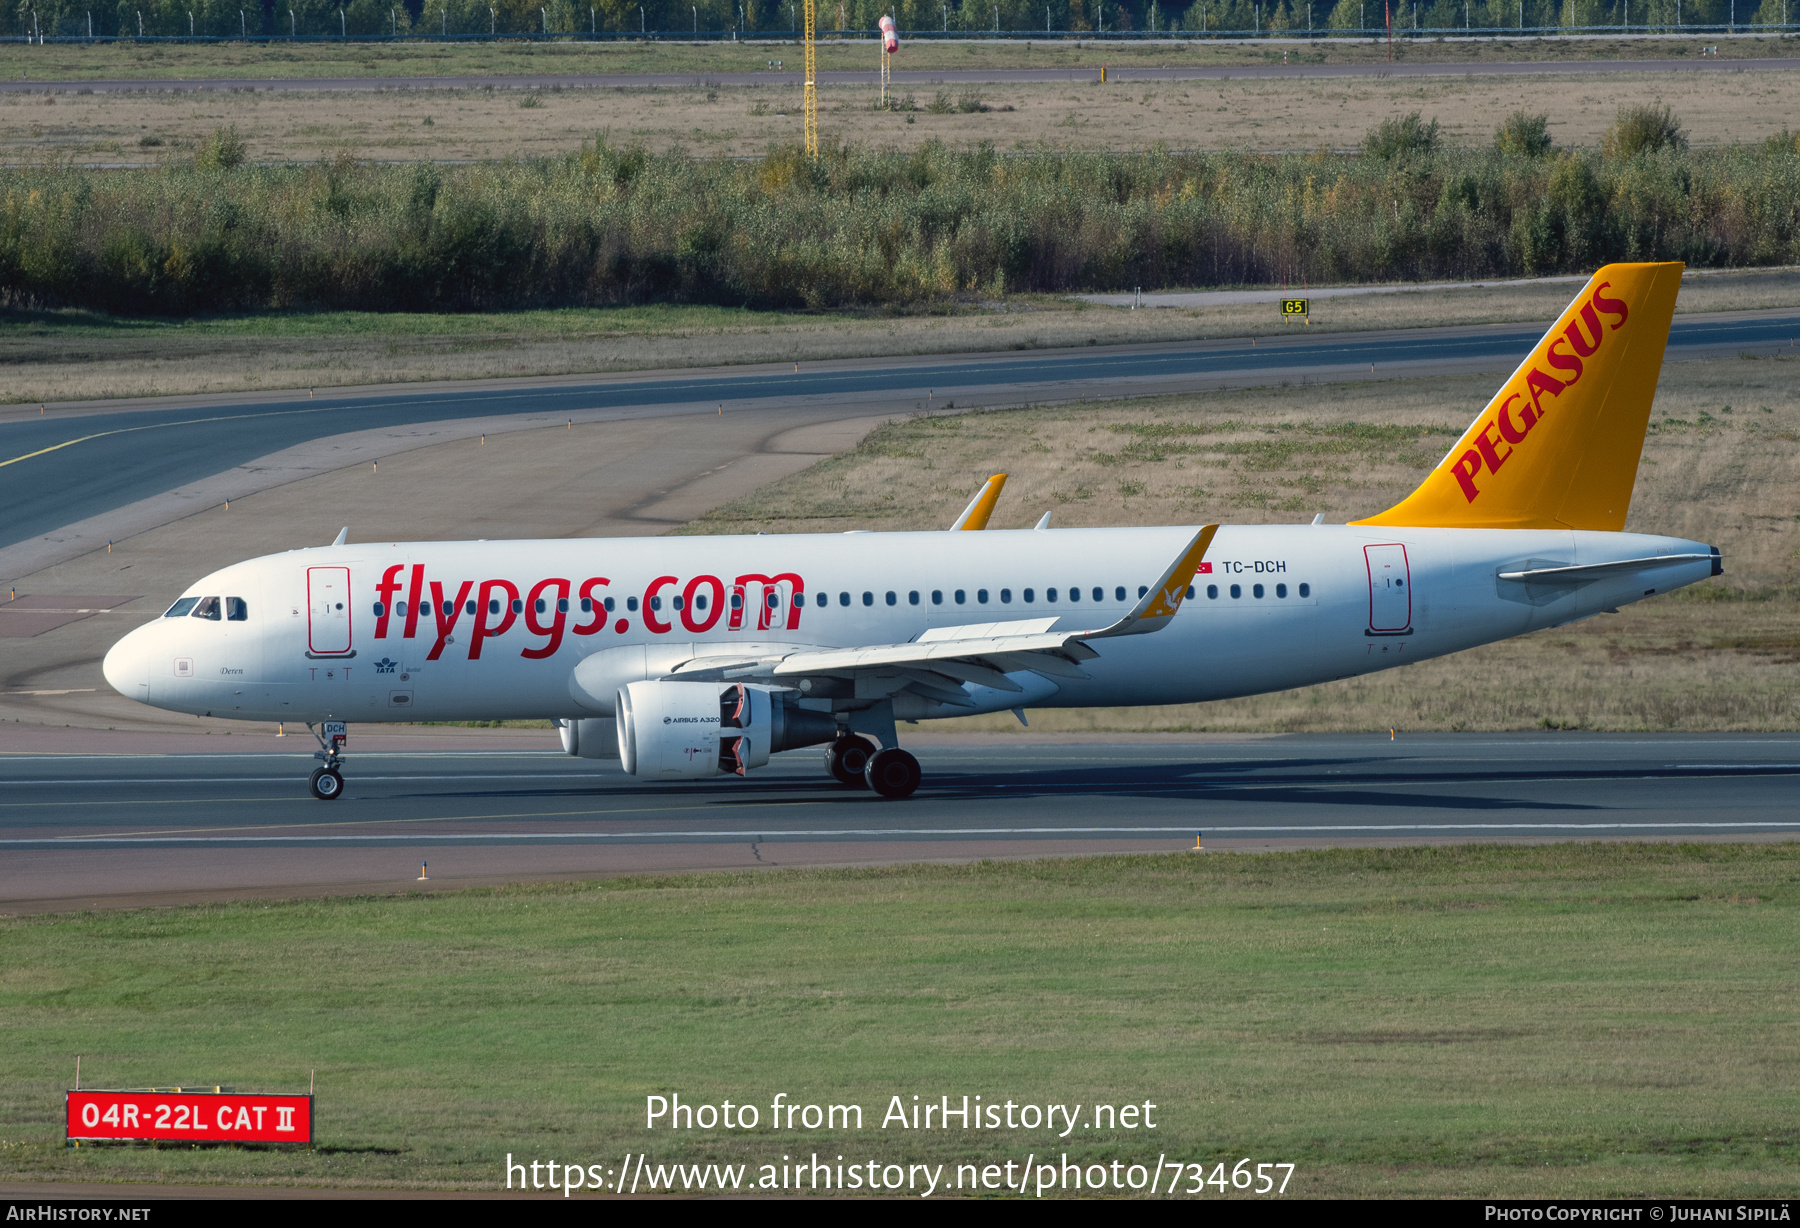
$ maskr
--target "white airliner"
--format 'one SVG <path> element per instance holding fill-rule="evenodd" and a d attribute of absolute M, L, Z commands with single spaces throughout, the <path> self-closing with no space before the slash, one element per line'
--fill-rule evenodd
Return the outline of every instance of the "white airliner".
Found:
<path fill-rule="evenodd" d="M 958 532 L 418 543 L 334 544 L 236 563 L 199 581 L 160 618 L 128 634 L 105 657 L 105 678 L 122 694 L 159 708 L 220 717 L 305 722 L 322 744 L 310 789 L 323 800 L 342 792 L 343 722 L 553 718 L 571 755 L 618 760 L 628 774 L 661 781 L 744 774 L 783 750 L 827 744 L 826 767 L 841 782 L 904 798 L 920 784 L 919 763 L 896 743 L 895 722 L 1044 707 L 1189 703 L 1291 688 L 1373 672 L 1580 619 L 1721 573 L 1719 550 L 1697 542 L 1622 532 L 1682 271 L 1677 263 L 1603 267 L 1416 491 L 1387 512 L 1345 525 L 1205 526 Z M 983 528 L 999 485 L 994 481 L 955 527 Z"/>

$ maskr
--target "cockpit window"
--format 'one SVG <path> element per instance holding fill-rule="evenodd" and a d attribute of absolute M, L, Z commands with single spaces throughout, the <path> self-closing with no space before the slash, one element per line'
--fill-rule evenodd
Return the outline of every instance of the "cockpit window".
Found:
<path fill-rule="evenodd" d="M 190 616 L 216 621 L 221 618 L 221 605 L 220 598 L 216 596 L 209 596 L 200 599 Z"/>
<path fill-rule="evenodd" d="M 244 599 L 237 597 L 226 597 L 225 602 L 226 618 L 230 621 L 247 621 L 247 605 Z"/>
<path fill-rule="evenodd" d="M 200 599 L 195 597 L 185 597 L 175 602 L 166 612 L 164 617 L 173 618 L 186 616 L 191 612 Z"/>

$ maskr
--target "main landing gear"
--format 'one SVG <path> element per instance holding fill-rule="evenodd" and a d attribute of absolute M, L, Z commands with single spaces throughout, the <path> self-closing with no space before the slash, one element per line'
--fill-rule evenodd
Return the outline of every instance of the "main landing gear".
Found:
<path fill-rule="evenodd" d="M 314 758 L 322 761 L 322 765 L 313 770 L 309 779 L 309 789 L 313 797 L 322 801 L 334 800 L 341 796 L 344 785 L 342 777 L 342 751 L 347 740 L 344 722 L 323 722 L 320 730 L 315 730 L 309 721 L 306 726 L 320 744 L 320 750 L 314 754 Z"/>
<path fill-rule="evenodd" d="M 852 734 L 847 734 L 831 744 L 826 755 L 826 766 L 831 775 L 842 784 L 852 787 L 867 788 L 888 799 L 902 799 L 911 795 L 921 783 L 922 771 L 916 757 L 897 747 L 875 750 L 865 738 Z"/>

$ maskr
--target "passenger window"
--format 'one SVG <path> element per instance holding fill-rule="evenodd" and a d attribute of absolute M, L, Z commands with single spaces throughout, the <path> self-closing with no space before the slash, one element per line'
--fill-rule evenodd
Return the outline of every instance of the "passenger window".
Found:
<path fill-rule="evenodd" d="M 1126 590 L 1123 586 L 1115 587 L 1115 600 L 1122 602 L 1126 599 Z"/>
<path fill-rule="evenodd" d="M 862 595 L 862 604 L 866 607 L 874 605 L 874 598 L 873 593 L 869 591 L 865 591 Z"/>
<path fill-rule="evenodd" d="M 779 595 L 775 592 L 771 591 L 766 594 L 766 605 L 768 609 L 773 610 L 777 609 L 779 605 Z"/>
<path fill-rule="evenodd" d="M 987 604 L 989 597 L 988 590 L 982 589 L 977 591 L 977 602 L 983 604 Z"/>
<path fill-rule="evenodd" d="M 226 617 L 228 621 L 247 621 L 247 605 L 243 598 L 237 597 L 227 597 L 225 601 Z"/>
<path fill-rule="evenodd" d="M 659 611 L 662 609 L 662 599 L 659 595 L 649 597 L 649 609 Z"/>
<path fill-rule="evenodd" d="M 708 608 L 709 597 L 705 594 L 697 594 L 694 600 L 695 608 L 703 611 Z"/>
<path fill-rule="evenodd" d="M 1185 595 L 1186 599 L 1194 599 L 1196 590 L 1194 585 L 1191 584 L 1187 587 Z"/>
<path fill-rule="evenodd" d="M 1046 590 L 1045 598 L 1048 603 L 1056 603 L 1058 590 L 1054 587 Z"/>
<path fill-rule="evenodd" d="M 639 600 L 635 595 L 627 598 L 626 606 L 628 611 L 635 612 L 639 609 Z"/>
<path fill-rule="evenodd" d="M 420 603 L 419 608 L 421 614 L 431 614 L 433 609 L 431 602 L 425 601 Z"/>
<path fill-rule="evenodd" d="M 1229 589 L 1231 598 L 1236 599 L 1241 598 L 1242 594 L 1241 586 L 1237 584 L 1232 584 Z"/>
<path fill-rule="evenodd" d="M 557 609 L 559 613 L 569 613 L 570 605 L 568 598 L 559 598 L 557 602 Z"/>
<path fill-rule="evenodd" d="M 1035 599 L 1035 591 L 1029 587 L 1023 590 L 1022 596 L 1025 603 L 1033 603 Z"/>
<path fill-rule="evenodd" d="M 1097 603 L 1103 602 L 1104 598 L 1103 593 L 1103 589 L 1099 587 L 1092 588 L 1092 600 Z"/>
<path fill-rule="evenodd" d="M 1287 586 L 1284 584 L 1277 584 L 1275 590 L 1276 598 L 1285 598 L 1287 595 Z"/>
<path fill-rule="evenodd" d="M 944 600 L 943 594 L 941 590 L 933 590 L 931 594 L 931 601 L 933 605 L 942 605 Z"/>
<path fill-rule="evenodd" d="M 1012 599 L 1012 591 L 1007 588 L 1003 588 L 1000 592 L 1000 598 L 1002 603 L 1010 603 Z"/>
<path fill-rule="evenodd" d="M 534 609 L 536 613 L 541 614 L 547 612 L 547 604 L 546 600 L 542 598 L 537 598 L 534 603 Z"/>
<path fill-rule="evenodd" d="M 1206 591 L 1208 599 L 1216 600 L 1219 595 L 1218 585 L 1214 584 L 1208 584 Z"/>
<path fill-rule="evenodd" d="M 847 607 L 851 605 L 851 595 L 847 592 L 840 592 L 839 597 L 839 603 L 840 607 Z"/>
<path fill-rule="evenodd" d="M 1264 598 L 1265 590 L 1263 585 L 1259 583 L 1253 586 L 1252 592 L 1254 597 L 1258 599 Z"/>
<path fill-rule="evenodd" d="M 615 612 L 616 607 L 616 598 L 609 596 L 603 600 L 603 608 L 609 613 Z"/>
<path fill-rule="evenodd" d="M 681 611 L 684 607 L 684 600 L 681 595 L 677 595 L 672 598 L 673 608 L 677 611 Z"/>
<path fill-rule="evenodd" d="M 580 600 L 580 608 L 582 613 L 591 613 L 593 608 L 593 599 L 585 597 Z"/>
<path fill-rule="evenodd" d="M 1307 583 L 1301 583 L 1298 587 L 1298 595 L 1302 598 L 1306 598 L 1310 596 L 1310 585 Z"/>
<path fill-rule="evenodd" d="M 1137 593 L 1137 595 L 1141 600 L 1148 592 L 1147 586 L 1139 586 Z"/>
<path fill-rule="evenodd" d="M 887 591 L 885 594 L 885 601 L 888 606 L 893 606 L 897 604 L 897 594 L 893 591 Z"/>
<path fill-rule="evenodd" d="M 192 612 L 191 617 L 208 619 L 217 622 L 221 617 L 220 599 L 216 596 L 202 598 Z"/>
<path fill-rule="evenodd" d="M 909 591 L 908 598 L 910 605 L 916 606 L 920 604 L 921 599 L 918 591 Z"/>
<path fill-rule="evenodd" d="M 829 600 L 828 594 L 824 592 L 819 592 L 815 598 L 815 605 L 821 608 L 828 606 Z"/>
<path fill-rule="evenodd" d="M 189 615 L 201 599 L 193 597 L 185 597 L 175 602 L 166 612 L 164 617 L 175 618 Z"/>
<path fill-rule="evenodd" d="M 476 615 L 477 605 L 474 600 L 468 600 L 465 605 L 465 613 L 471 616 Z"/>
<path fill-rule="evenodd" d="M 378 617 L 383 615 L 386 608 L 383 602 L 378 602 L 373 603 L 372 610 L 373 614 Z"/>
<path fill-rule="evenodd" d="M 954 593 L 954 600 L 957 605 L 966 604 L 966 591 L 958 589 Z"/>
<path fill-rule="evenodd" d="M 403 617 L 407 615 L 408 609 L 407 603 L 403 601 L 397 601 L 395 604 L 395 610 L 396 614 Z M 238 601 L 240 609 L 242 605 L 241 599 L 231 599 L 228 602 L 228 619 L 235 618 L 231 611 L 230 601 Z"/>

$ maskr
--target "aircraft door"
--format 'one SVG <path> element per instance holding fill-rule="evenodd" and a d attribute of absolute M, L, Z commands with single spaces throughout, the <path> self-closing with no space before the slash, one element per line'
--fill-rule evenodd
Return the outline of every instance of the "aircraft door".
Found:
<path fill-rule="evenodd" d="M 340 655 L 349 653 L 352 647 L 350 585 L 350 573 L 348 567 L 312 567 L 307 569 L 309 653 L 316 655 Z"/>
<path fill-rule="evenodd" d="M 1368 636 L 1411 634 L 1412 595 L 1408 561 L 1405 546 L 1400 543 L 1364 546 L 1370 589 Z"/>

